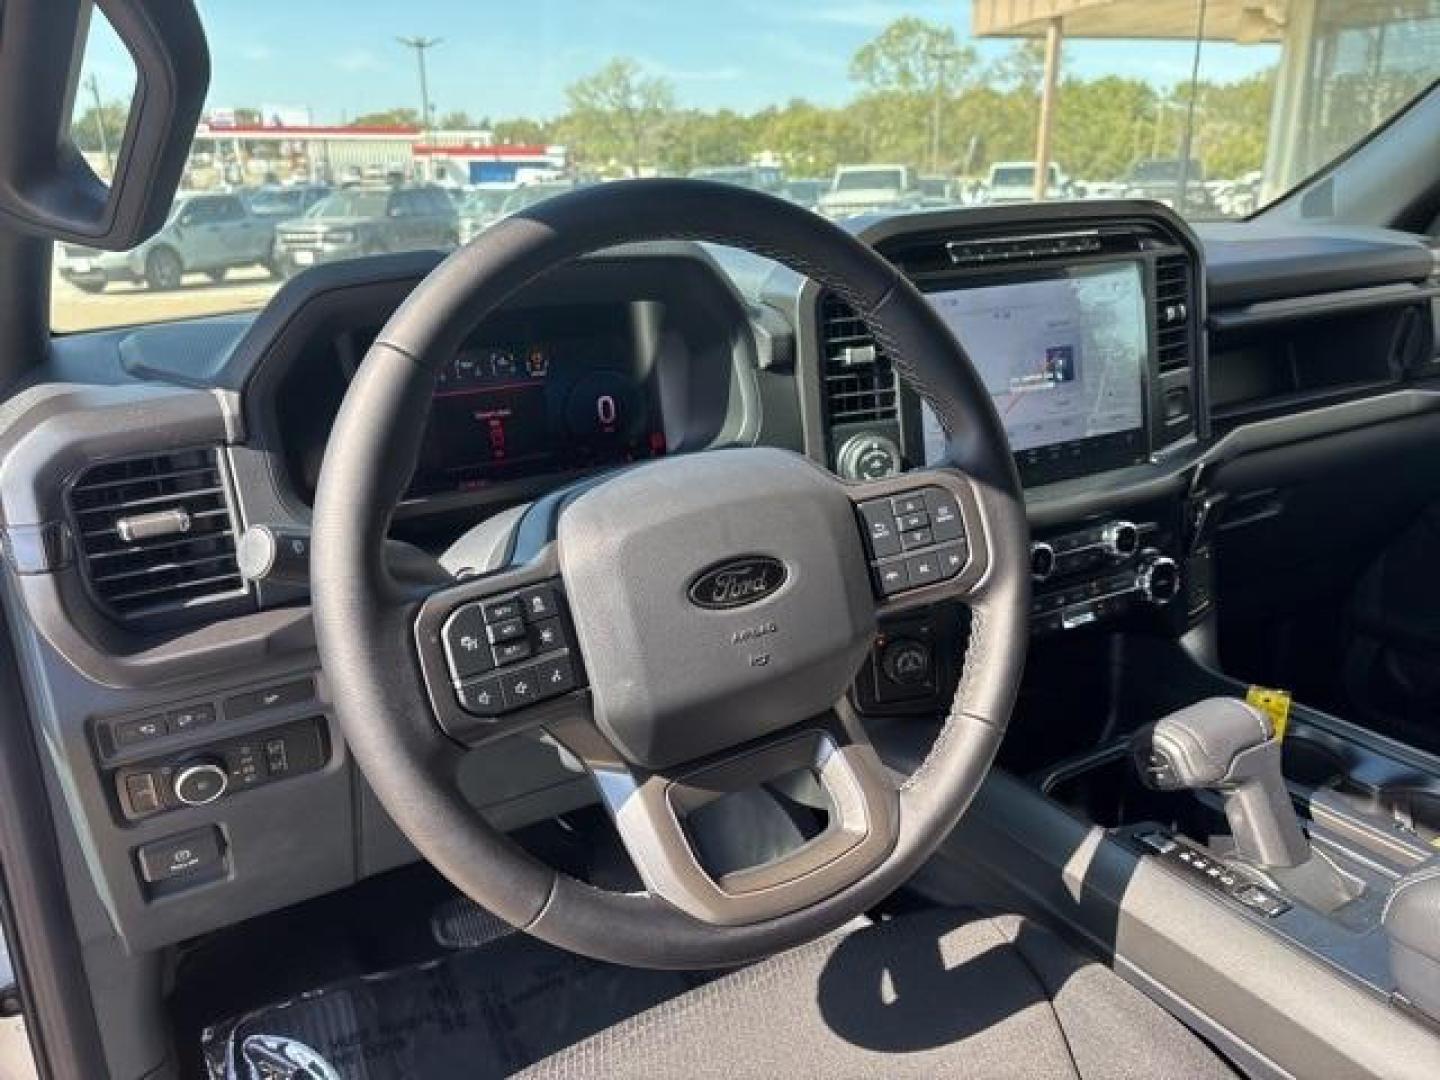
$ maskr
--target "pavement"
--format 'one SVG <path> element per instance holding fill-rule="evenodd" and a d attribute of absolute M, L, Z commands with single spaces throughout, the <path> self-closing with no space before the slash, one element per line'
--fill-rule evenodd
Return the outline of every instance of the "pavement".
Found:
<path fill-rule="evenodd" d="M 52 327 L 60 333 L 257 309 L 264 305 L 281 284 L 258 267 L 230 270 L 223 282 L 217 285 L 203 274 L 186 275 L 179 289 L 162 292 L 152 291 L 142 284 L 110 283 L 100 294 L 86 294 L 57 276 L 52 281 Z"/>

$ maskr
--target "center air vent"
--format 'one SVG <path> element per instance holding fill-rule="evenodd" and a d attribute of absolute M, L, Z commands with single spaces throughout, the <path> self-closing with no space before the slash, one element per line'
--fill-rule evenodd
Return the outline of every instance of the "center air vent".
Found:
<path fill-rule="evenodd" d="M 105 463 L 88 468 L 70 490 L 70 508 L 88 583 L 95 598 L 113 614 L 126 620 L 188 609 L 246 594 L 235 556 L 235 524 L 216 449 L 205 448 Z"/>
<path fill-rule="evenodd" d="M 1156 259 L 1155 322 L 1157 337 L 1157 358 L 1159 370 L 1163 373 L 1184 369 L 1191 364 L 1191 322 L 1193 314 L 1190 262 L 1184 255 L 1165 255 Z"/>
<path fill-rule="evenodd" d="M 897 415 L 897 392 L 895 372 L 890 359 L 877 345 L 869 329 L 845 302 L 832 294 L 825 293 L 820 302 L 820 332 L 824 382 L 823 391 L 825 414 L 831 430 L 840 425 L 893 420 Z"/>

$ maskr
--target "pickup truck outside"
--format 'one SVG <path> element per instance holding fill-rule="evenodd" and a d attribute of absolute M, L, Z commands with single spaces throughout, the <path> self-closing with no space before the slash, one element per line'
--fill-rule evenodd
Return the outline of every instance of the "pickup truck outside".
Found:
<path fill-rule="evenodd" d="M 866 213 L 913 208 L 920 204 L 920 196 L 908 167 L 903 165 L 842 165 L 837 168 L 828 192 L 820 197 L 818 210 L 825 216 L 835 219 Z"/>

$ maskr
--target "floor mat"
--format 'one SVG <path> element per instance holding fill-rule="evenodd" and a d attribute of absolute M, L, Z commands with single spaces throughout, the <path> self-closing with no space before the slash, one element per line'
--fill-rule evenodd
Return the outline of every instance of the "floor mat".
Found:
<path fill-rule="evenodd" d="M 340 983 L 215 1024 L 203 1033 L 203 1053 L 210 1080 L 380 1080 L 502 1077 L 714 977 L 712 973 L 642 971 L 598 963 L 550 947 L 522 935 L 511 935 L 455 956 Z"/>

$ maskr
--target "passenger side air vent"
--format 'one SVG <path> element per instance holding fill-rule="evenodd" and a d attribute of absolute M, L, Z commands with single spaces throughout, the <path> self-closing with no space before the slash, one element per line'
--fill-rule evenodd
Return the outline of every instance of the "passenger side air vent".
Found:
<path fill-rule="evenodd" d="M 826 419 L 832 429 L 838 425 L 894 420 L 897 415 L 897 390 L 895 373 L 890 359 L 877 345 L 869 329 L 844 301 L 827 292 L 820 301 L 820 341 L 823 360 L 823 402 Z"/>
<path fill-rule="evenodd" d="M 1155 319 L 1159 370 L 1163 373 L 1185 369 L 1191 362 L 1191 334 L 1192 298 L 1190 282 L 1191 275 L 1189 258 L 1182 255 L 1166 255 L 1156 259 Z"/>
<path fill-rule="evenodd" d="M 104 463 L 87 469 L 69 491 L 69 506 L 87 581 L 95 598 L 112 614 L 126 620 L 196 608 L 222 599 L 242 597 L 247 592 L 236 561 L 235 522 L 216 449 L 204 448 Z"/>

